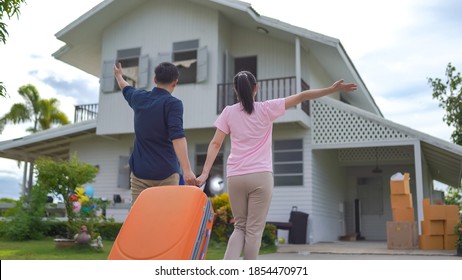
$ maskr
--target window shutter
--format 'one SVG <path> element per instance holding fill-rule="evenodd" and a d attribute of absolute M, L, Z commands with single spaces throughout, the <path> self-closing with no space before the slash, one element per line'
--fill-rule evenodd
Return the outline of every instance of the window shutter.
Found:
<path fill-rule="evenodd" d="M 119 156 L 118 173 L 118 177 L 117 186 L 118 188 L 122 188 L 129 189 L 130 187 L 130 170 L 128 162 L 130 157 L 126 156 Z"/>
<path fill-rule="evenodd" d="M 115 61 L 104 61 L 103 64 L 103 69 L 101 84 L 101 91 L 106 93 L 111 92 L 115 92 L 115 79 L 114 75 L 113 68 Z"/>
<path fill-rule="evenodd" d="M 147 55 L 142 55 L 139 59 L 139 68 L 138 66 L 139 71 L 138 76 L 138 83 L 137 87 L 143 89 L 148 87 L 149 79 L 149 56 Z"/>
<path fill-rule="evenodd" d="M 196 82 L 198 83 L 206 81 L 208 76 L 208 64 L 207 47 L 205 46 L 200 48 L 197 51 L 197 71 Z"/>

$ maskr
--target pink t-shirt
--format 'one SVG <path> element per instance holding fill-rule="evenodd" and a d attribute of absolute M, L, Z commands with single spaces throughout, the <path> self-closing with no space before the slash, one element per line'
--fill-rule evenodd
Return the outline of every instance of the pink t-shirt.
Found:
<path fill-rule="evenodd" d="M 231 142 L 231 152 L 227 161 L 227 176 L 233 176 L 261 172 L 273 172 L 272 161 L 272 125 L 274 120 L 285 113 L 285 98 L 280 98 L 267 101 L 254 103 L 254 111 L 250 115 L 245 112 L 240 102 L 226 107 L 215 122 L 215 126 L 226 134 L 230 134 Z"/>

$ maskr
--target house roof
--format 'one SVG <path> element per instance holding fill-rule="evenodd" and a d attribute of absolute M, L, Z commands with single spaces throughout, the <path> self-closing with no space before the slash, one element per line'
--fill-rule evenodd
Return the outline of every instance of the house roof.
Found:
<path fill-rule="evenodd" d="M 42 131 L 19 138 L 0 142 L 0 157 L 23 161 L 31 161 L 41 156 L 48 156 L 54 158 L 60 158 L 65 159 L 69 157 L 70 147 L 70 143 L 76 140 L 92 136 L 96 134 L 96 119 L 93 120 L 67 125 Z"/>
<path fill-rule="evenodd" d="M 334 80 L 341 79 L 358 83 L 358 94 L 341 96 L 346 101 L 372 113 L 383 116 L 356 69 L 339 40 L 334 38 L 286 23 L 272 18 L 260 15 L 249 3 L 233 0 L 185 0 L 218 10 L 222 14 L 232 23 L 254 31 L 261 27 L 269 31 L 268 36 L 293 43 L 299 37 L 301 46 L 315 55 L 325 68 L 326 73 Z M 115 21 L 148 0 L 133 0 L 129 1 L 119 0 L 105 0 L 55 34 L 56 38 L 62 41 L 66 44 L 53 54 L 55 58 L 97 77 L 101 75 L 101 56 L 103 31 Z"/>

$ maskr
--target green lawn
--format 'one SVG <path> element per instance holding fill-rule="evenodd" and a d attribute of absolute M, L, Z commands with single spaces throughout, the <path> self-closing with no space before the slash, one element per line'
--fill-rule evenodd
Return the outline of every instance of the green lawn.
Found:
<path fill-rule="evenodd" d="M 48 238 L 43 240 L 25 241 L 18 242 L 10 241 L 0 240 L 0 260 L 106 260 L 113 245 L 113 241 L 103 241 L 104 248 L 102 250 L 98 251 L 92 248 L 84 247 L 56 248 L 52 238 Z M 221 244 L 211 243 L 208 249 L 206 260 L 217 260 L 222 259 L 227 245 Z M 272 246 L 261 249 L 260 254 L 274 253 L 276 250 L 276 246 Z"/>

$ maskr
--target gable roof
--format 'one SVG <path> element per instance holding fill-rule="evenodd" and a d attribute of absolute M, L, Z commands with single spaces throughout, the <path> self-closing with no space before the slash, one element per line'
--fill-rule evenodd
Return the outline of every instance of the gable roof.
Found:
<path fill-rule="evenodd" d="M 208 7 L 218 11 L 234 24 L 252 30 L 262 27 L 269 31 L 268 35 L 294 44 L 295 38 L 299 38 L 301 47 L 309 50 L 322 64 L 332 80 L 344 79 L 358 84 L 358 94 L 342 96 L 346 101 L 372 113 L 384 117 L 382 114 L 344 48 L 338 39 L 334 38 L 286 23 L 272 18 L 260 15 L 249 3 L 233 0 L 184 0 Z M 148 0 L 105 0 L 55 34 L 56 38 L 62 41 L 66 44 L 53 54 L 55 58 L 97 77 L 101 74 L 101 66 L 102 34 L 104 30 L 115 21 Z"/>

